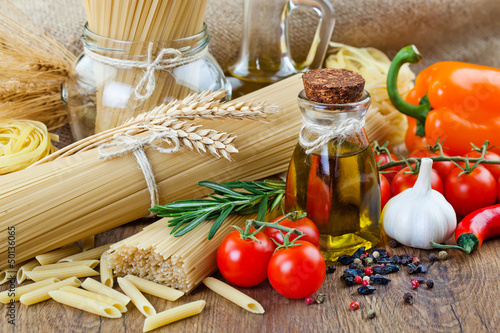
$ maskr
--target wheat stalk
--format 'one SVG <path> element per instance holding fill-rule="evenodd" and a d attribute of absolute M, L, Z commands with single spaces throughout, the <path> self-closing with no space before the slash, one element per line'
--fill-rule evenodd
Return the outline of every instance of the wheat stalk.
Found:
<path fill-rule="evenodd" d="M 66 111 L 60 97 L 60 85 L 65 79 L 75 59 L 74 55 L 56 41 L 43 33 L 22 14 L 8 0 L 0 0 L 0 109 L 2 118 L 19 119 L 30 119 L 44 122 L 51 129 L 63 125 L 66 121 Z"/>
<path fill-rule="evenodd" d="M 71 155 L 81 151 L 85 151 L 111 141 L 123 135 L 129 136 L 150 134 L 167 133 L 179 139 L 180 145 L 201 153 L 209 152 L 215 156 L 230 159 L 230 154 L 239 152 L 232 143 L 236 137 L 232 134 L 205 128 L 198 124 L 194 124 L 185 120 L 194 118 L 213 119 L 227 118 L 248 119 L 264 119 L 269 115 L 279 111 L 278 107 L 274 105 L 268 105 L 262 102 L 258 103 L 253 101 L 237 103 L 224 103 L 220 101 L 227 95 L 227 91 L 220 91 L 212 92 L 208 91 L 197 94 L 192 94 L 181 100 L 174 100 L 167 104 L 158 106 L 152 110 L 141 114 L 128 120 L 121 126 L 101 132 L 76 142 L 61 149 L 34 164 L 35 165 Z M 164 139 L 169 145 L 168 139 Z"/>

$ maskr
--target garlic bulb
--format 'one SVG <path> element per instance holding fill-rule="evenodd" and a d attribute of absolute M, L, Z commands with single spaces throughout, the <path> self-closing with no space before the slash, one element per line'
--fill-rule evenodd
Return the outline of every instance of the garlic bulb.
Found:
<path fill-rule="evenodd" d="M 382 213 L 382 224 L 386 234 L 400 243 L 412 247 L 424 249 L 429 249 L 433 248 L 430 244 L 431 241 L 441 243 L 447 240 L 452 235 L 456 228 L 457 221 L 455 212 L 453 208 L 446 200 L 442 194 L 436 191 L 431 188 L 431 182 L 432 160 L 428 158 L 423 158 L 421 162 L 419 175 L 413 188 L 407 189 L 389 200 Z"/>

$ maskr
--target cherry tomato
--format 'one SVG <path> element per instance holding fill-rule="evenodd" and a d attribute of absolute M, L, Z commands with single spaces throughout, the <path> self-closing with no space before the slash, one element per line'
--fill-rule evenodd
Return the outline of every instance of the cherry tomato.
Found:
<path fill-rule="evenodd" d="M 442 161 L 440 162 L 433 162 L 432 168 L 437 171 L 443 183 L 449 174 L 456 166 L 450 161 Z M 427 147 L 423 147 L 415 150 L 411 153 L 409 157 L 414 158 L 433 157 L 440 156 L 440 152 L 433 152 Z M 447 153 L 443 153 L 444 156 L 449 156 Z"/>
<path fill-rule="evenodd" d="M 405 167 L 405 168 L 398 172 L 394 178 L 391 184 L 391 195 L 394 196 L 409 188 L 413 187 L 418 177 L 419 176 L 412 173 L 409 167 Z M 431 188 L 443 194 L 444 192 L 443 182 L 435 170 L 432 170 L 431 177 Z M 404 173 L 408 171 L 410 173 Z"/>
<path fill-rule="evenodd" d="M 380 176 L 380 180 L 381 200 L 381 210 L 383 209 L 386 203 L 390 200 L 391 196 L 391 186 L 384 174 L 379 174 Z"/>
<path fill-rule="evenodd" d="M 496 180 L 500 179 L 500 164 L 485 164 L 481 166 L 483 166 L 487 169 L 488 169 L 495 179 Z M 500 157 L 498 154 L 488 151 L 485 154 L 484 158 L 487 160 L 493 160 L 500 161 Z M 466 156 L 470 158 L 477 158 L 481 157 L 481 153 L 477 151 L 469 152 Z"/>
<path fill-rule="evenodd" d="M 303 232 L 305 235 L 300 238 L 300 240 L 307 241 L 319 248 L 320 242 L 320 235 L 317 226 L 308 217 L 304 217 L 294 221 L 287 219 L 282 220 L 279 224 L 286 227 L 293 228 L 297 229 Z M 264 232 L 269 238 L 273 239 L 280 244 L 283 244 L 283 237 L 278 229 L 270 228 L 266 228 Z M 291 241 L 299 236 L 295 234 L 291 234 L 289 238 L 290 242 Z M 281 218 L 282 216 L 271 221 L 274 222 Z"/>
<path fill-rule="evenodd" d="M 375 159 L 377 163 L 377 165 L 380 165 L 388 163 L 392 161 L 398 161 L 398 157 L 393 154 L 390 154 L 390 159 L 388 154 L 382 153 L 375 153 Z M 395 176 L 402 168 L 401 166 L 395 166 L 393 167 L 382 170 L 385 171 L 389 171 L 391 172 L 384 173 L 384 175 L 390 183 Z"/>
<path fill-rule="evenodd" d="M 480 167 L 475 168 L 469 173 L 458 175 L 464 171 L 460 168 L 456 167 L 449 175 L 445 183 L 445 198 L 453 207 L 458 215 L 464 216 L 477 209 L 488 206 L 493 205 L 497 198 L 497 183 L 493 176 L 487 169 Z"/>
<path fill-rule="evenodd" d="M 258 232 L 255 236 L 260 242 L 250 239 L 243 240 L 240 235 L 240 231 L 236 230 L 227 235 L 219 246 L 217 253 L 217 265 L 224 278 L 234 285 L 242 287 L 250 287 L 258 285 L 267 278 L 267 269 L 269 261 L 275 249 L 273 242 L 262 232 Z M 253 228 L 249 231 L 254 232 Z"/>
<path fill-rule="evenodd" d="M 310 243 L 300 240 L 295 241 L 296 246 L 277 249 L 271 258 L 268 268 L 268 274 L 269 280 L 274 289 L 280 294 L 288 298 L 295 299 L 301 299 L 309 296 L 315 293 L 322 285 L 326 274 L 326 265 L 323 257 L 317 247 Z"/>

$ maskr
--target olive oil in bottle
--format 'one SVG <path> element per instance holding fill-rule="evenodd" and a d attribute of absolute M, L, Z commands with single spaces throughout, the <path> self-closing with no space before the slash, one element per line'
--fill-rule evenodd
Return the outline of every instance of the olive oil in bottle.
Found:
<path fill-rule="evenodd" d="M 377 167 L 370 147 L 367 145 L 344 141 L 333 140 L 322 147 L 319 153 L 307 154 L 302 146 L 298 144 L 293 154 L 288 171 L 285 201 L 286 211 L 298 210 L 307 213 L 309 218 L 317 224 L 320 234 L 320 249 L 326 261 L 334 261 L 342 254 L 351 254 L 362 245 L 369 248 L 377 244 L 380 237 L 379 217 L 380 213 L 380 192 Z"/>

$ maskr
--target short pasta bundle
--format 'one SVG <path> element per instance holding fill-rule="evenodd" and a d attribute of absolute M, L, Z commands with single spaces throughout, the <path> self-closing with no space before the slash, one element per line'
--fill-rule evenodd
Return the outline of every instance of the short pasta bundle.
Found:
<path fill-rule="evenodd" d="M 164 218 L 145 228 L 141 232 L 111 246 L 108 261 L 109 265 L 117 275 L 134 275 L 163 284 L 187 292 L 191 291 L 205 278 L 217 269 L 216 258 L 217 248 L 227 234 L 233 230 L 233 225 L 243 227 L 248 216 L 232 216 L 228 217 L 214 237 L 210 241 L 206 238 L 212 225 L 211 221 L 205 221 L 193 230 L 181 237 L 175 237 L 169 233 L 174 229 L 168 226 L 168 219 Z"/>

